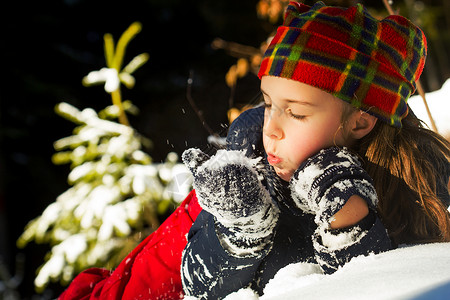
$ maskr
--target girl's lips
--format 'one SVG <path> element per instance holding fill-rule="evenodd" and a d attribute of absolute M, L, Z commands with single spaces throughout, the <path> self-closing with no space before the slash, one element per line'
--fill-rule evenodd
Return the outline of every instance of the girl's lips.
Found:
<path fill-rule="evenodd" d="M 267 153 L 269 154 L 267 154 L 267 159 L 270 165 L 274 165 L 278 164 L 282 162 L 282 159 L 272 154 Z"/>

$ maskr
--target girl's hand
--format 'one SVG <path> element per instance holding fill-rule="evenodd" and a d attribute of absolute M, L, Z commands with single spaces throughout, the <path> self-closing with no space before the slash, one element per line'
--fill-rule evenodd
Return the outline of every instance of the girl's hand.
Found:
<path fill-rule="evenodd" d="M 200 204 L 202 208 L 224 221 L 229 221 L 248 218 L 259 212 L 261 208 L 270 205 L 271 201 L 269 193 L 262 185 L 259 179 L 256 169 L 259 159 L 249 159 L 240 151 L 231 151 L 219 150 L 216 155 L 210 157 L 198 149 L 187 149 L 182 156 L 183 161 L 188 167 L 194 175 L 194 186 Z"/>
<path fill-rule="evenodd" d="M 245 241 L 253 245 L 271 235 L 278 219 L 278 209 L 272 200 L 269 193 L 260 181 L 260 175 L 257 170 L 260 159 L 251 159 L 245 156 L 243 151 L 236 151 L 218 150 L 215 156 L 210 157 L 198 149 L 187 149 L 182 156 L 183 161 L 195 177 L 193 183 L 200 206 L 214 216 L 220 225 L 222 235 L 226 235 L 225 239 L 228 244 L 239 244 Z"/>
<path fill-rule="evenodd" d="M 315 219 L 317 224 L 327 227 L 338 228 L 353 225 L 366 216 L 368 212 L 368 206 L 376 207 L 377 199 L 376 192 L 372 184 L 372 180 L 362 167 L 356 156 L 344 148 L 333 147 L 321 151 L 317 154 L 306 161 L 300 167 L 294 174 L 290 182 L 291 195 L 294 201 L 304 212 L 316 215 Z"/>

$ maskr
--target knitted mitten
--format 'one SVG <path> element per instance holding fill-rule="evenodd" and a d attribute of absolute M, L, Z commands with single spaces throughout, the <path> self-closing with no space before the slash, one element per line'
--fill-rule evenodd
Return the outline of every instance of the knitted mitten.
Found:
<path fill-rule="evenodd" d="M 270 241 L 278 216 L 278 208 L 272 200 L 269 193 L 261 182 L 261 175 L 257 171 L 260 159 L 251 159 L 245 156 L 243 151 L 235 151 L 219 150 L 214 156 L 210 157 L 198 149 L 187 149 L 182 156 L 183 161 L 193 174 L 194 178 L 193 184 L 200 206 L 215 217 L 218 236 L 224 248 L 232 254 L 239 256 L 252 255 L 263 249 Z"/>
<path fill-rule="evenodd" d="M 294 174 L 290 182 L 291 195 L 297 206 L 305 212 L 315 215 L 315 220 L 317 227 L 312 237 L 317 260 L 326 273 L 332 273 L 354 256 L 368 253 L 380 247 L 377 240 L 373 238 L 373 234 L 367 235 L 376 220 L 376 213 L 377 196 L 370 177 L 362 167 L 357 157 L 344 148 L 333 147 L 323 150 L 303 163 Z M 341 209 L 352 195 L 357 195 L 366 201 L 369 207 L 369 215 L 354 226 L 344 229 L 330 229 L 330 224 L 334 215 Z M 381 235 L 386 234 L 381 226 Z"/>
<path fill-rule="evenodd" d="M 357 195 L 364 199 L 368 202 L 369 207 L 375 207 L 377 202 L 377 196 L 370 177 L 362 167 L 357 157 L 350 152 L 345 148 L 332 147 L 322 150 L 302 164 L 294 174 L 290 182 L 291 195 L 297 206 L 307 213 L 315 214 L 315 220 L 318 225 L 323 224 L 329 225 L 332 217 L 341 209 L 352 195 Z"/>

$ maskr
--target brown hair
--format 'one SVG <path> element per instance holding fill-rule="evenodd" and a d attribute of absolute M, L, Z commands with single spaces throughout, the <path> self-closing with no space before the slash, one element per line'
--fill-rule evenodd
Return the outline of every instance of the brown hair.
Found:
<path fill-rule="evenodd" d="M 364 159 L 364 167 L 373 179 L 379 200 L 378 209 L 380 215 L 394 244 L 450 241 L 450 215 L 446 207 L 438 195 L 437 188 L 444 186 L 448 198 L 448 176 L 443 179 L 439 174 L 448 169 L 450 154 L 450 143 L 440 135 L 423 127 L 418 119 L 411 112 L 402 122 L 403 128 L 396 128 L 379 121 L 368 135 L 361 139 L 353 149 Z"/>

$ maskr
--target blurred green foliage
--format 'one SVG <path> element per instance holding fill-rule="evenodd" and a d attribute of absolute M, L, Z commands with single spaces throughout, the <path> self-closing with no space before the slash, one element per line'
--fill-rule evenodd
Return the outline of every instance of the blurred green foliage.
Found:
<path fill-rule="evenodd" d="M 136 244 L 159 226 L 158 217 L 173 209 L 178 201 L 183 200 L 191 188 L 189 171 L 181 164 L 177 162 L 179 156 L 170 152 L 165 163 L 153 163 L 151 157 L 142 150 L 144 144 L 148 145 L 150 141 L 139 134 L 129 125 L 126 112 L 136 112 L 137 108 L 129 101 L 121 102 L 120 83 L 127 82 L 130 89 L 134 84 L 134 79 L 130 74 L 147 61 L 148 55 L 138 55 L 121 71 L 121 67 L 127 45 L 140 30 L 140 23 L 133 23 L 124 33 L 115 47 L 110 33 L 105 35 L 105 54 L 108 68 L 91 72 L 82 80 L 85 85 L 104 84 L 106 92 L 111 95 L 113 104 L 97 113 L 91 108 L 80 110 L 65 102 L 57 104 L 56 113 L 78 125 L 73 131 L 73 135 L 57 140 L 53 145 L 58 152 L 51 159 L 56 164 L 70 164 L 71 171 L 68 176 L 68 182 L 72 187 L 63 193 L 43 211 L 42 215 L 31 221 L 17 241 L 18 247 L 22 248 L 32 241 L 49 244 L 51 249 L 46 256 L 45 262 L 39 269 L 35 281 L 36 290 L 42 292 L 50 281 L 59 281 L 64 285 L 71 281 L 76 274 L 90 267 L 98 266 L 114 268 Z"/>

